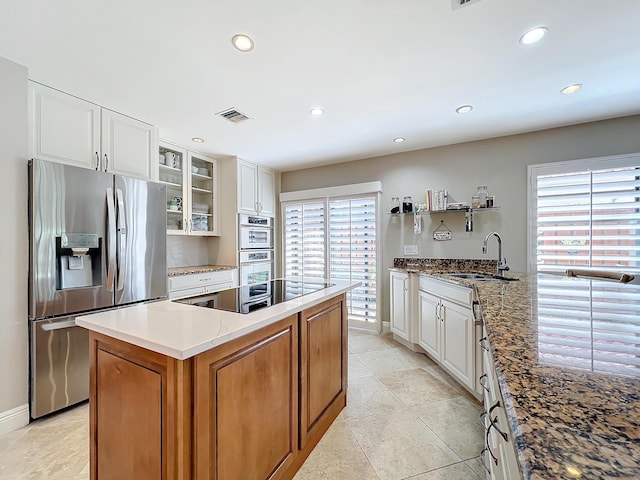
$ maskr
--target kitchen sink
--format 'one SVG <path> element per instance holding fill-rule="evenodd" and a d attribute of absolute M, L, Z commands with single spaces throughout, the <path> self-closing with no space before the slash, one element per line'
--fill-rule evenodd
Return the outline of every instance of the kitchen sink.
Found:
<path fill-rule="evenodd" d="M 446 273 L 446 275 L 458 278 L 470 280 L 485 281 L 495 280 L 512 281 L 516 281 L 519 279 L 504 276 L 486 273 L 462 272 L 449 272 L 451 273 Z"/>

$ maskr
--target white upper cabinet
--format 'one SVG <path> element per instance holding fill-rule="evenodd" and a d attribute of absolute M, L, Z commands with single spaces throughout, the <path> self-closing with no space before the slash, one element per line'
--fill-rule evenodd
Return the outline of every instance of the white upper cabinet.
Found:
<path fill-rule="evenodd" d="M 274 171 L 242 160 L 238 160 L 238 213 L 258 214 L 271 217 L 275 216 L 276 202 L 276 175 Z"/>
<path fill-rule="evenodd" d="M 242 160 L 238 160 L 238 211 L 241 213 L 257 213 L 258 208 L 257 183 L 258 179 L 257 172 L 257 165 L 252 164 Z"/>
<path fill-rule="evenodd" d="M 167 203 L 167 235 L 177 235 L 217 236 L 219 227 L 218 210 L 218 171 L 217 160 L 165 142 L 159 142 L 159 182 L 166 185 Z"/>
<path fill-rule="evenodd" d="M 107 109 L 95 104 L 34 82 L 29 82 L 29 145 L 31 157 L 150 180 L 157 180 L 157 129 L 153 126 Z"/>
<path fill-rule="evenodd" d="M 275 172 L 269 169 L 259 166 L 257 170 L 257 187 L 259 211 L 260 215 L 274 217 L 276 209 L 276 176 Z"/>
<path fill-rule="evenodd" d="M 103 170 L 128 176 L 146 179 L 157 180 L 157 151 L 158 146 L 157 131 L 153 126 L 127 116 L 103 108 L 101 113 L 101 145 L 102 161 L 101 165 Z"/>

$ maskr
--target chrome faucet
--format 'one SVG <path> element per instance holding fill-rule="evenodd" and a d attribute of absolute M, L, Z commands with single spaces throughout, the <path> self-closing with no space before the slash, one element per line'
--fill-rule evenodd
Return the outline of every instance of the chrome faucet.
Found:
<path fill-rule="evenodd" d="M 483 254 L 487 254 L 487 245 L 488 241 L 491 236 L 495 236 L 497 238 L 498 244 L 497 275 L 501 275 L 504 271 L 508 271 L 510 268 L 506 262 L 506 258 L 502 258 L 502 240 L 500 235 L 496 232 L 491 232 L 485 237 L 482 249 Z"/>

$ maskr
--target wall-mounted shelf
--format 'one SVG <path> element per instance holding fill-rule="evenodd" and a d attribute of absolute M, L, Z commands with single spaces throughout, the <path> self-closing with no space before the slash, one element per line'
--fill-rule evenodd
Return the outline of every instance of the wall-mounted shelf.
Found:
<path fill-rule="evenodd" d="M 473 213 L 477 212 L 490 211 L 494 211 L 499 210 L 502 206 L 493 206 L 495 207 L 477 208 L 472 208 L 470 207 L 453 209 L 430 211 L 425 211 L 405 213 L 387 213 L 391 216 L 420 215 L 446 214 L 453 213 L 465 213 L 466 223 L 466 232 L 473 232 Z"/>

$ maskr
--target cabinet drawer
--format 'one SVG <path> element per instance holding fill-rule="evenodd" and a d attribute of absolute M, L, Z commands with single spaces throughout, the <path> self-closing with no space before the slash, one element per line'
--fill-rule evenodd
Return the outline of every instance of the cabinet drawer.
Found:
<path fill-rule="evenodd" d="M 466 306 L 471 306 L 473 299 L 473 288 L 455 285 L 448 282 L 435 279 L 424 275 L 420 275 L 419 282 L 419 289 L 433 294 L 438 296 Z"/>
<path fill-rule="evenodd" d="M 172 291 L 214 284 L 221 283 L 230 283 L 233 287 L 234 281 L 234 274 L 235 270 L 225 270 L 221 271 L 209 272 L 169 277 L 168 288 L 170 292 Z"/>

